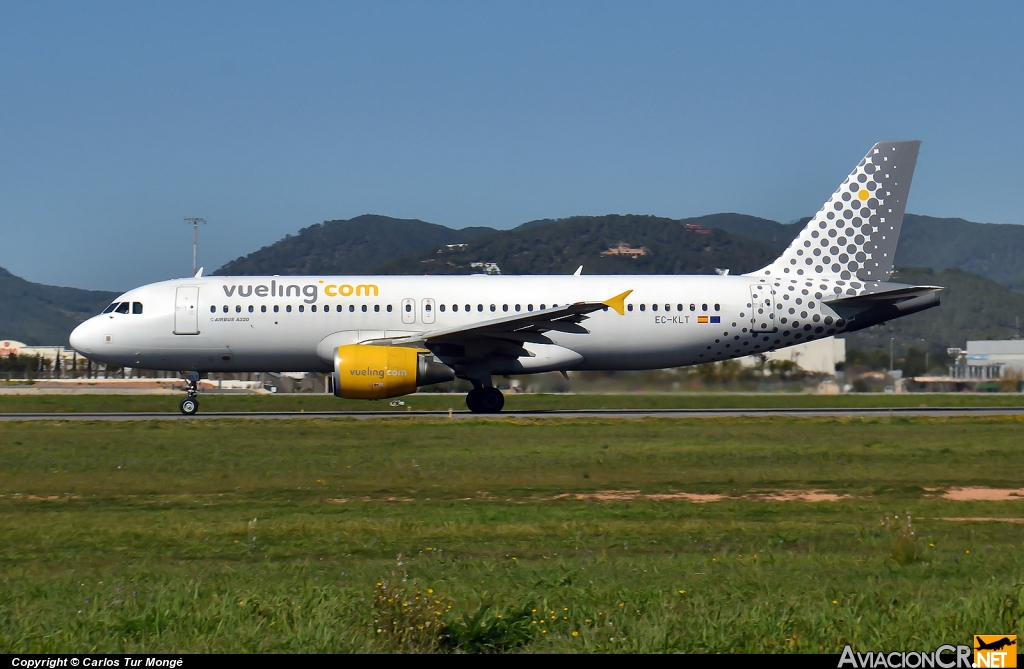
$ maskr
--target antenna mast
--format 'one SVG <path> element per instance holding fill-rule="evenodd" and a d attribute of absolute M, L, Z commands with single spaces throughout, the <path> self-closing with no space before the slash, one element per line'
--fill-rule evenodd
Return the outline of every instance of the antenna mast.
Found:
<path fill-rule="evenodd" d="M 207 222 L 202 218 L 184 218 L 185 222 L 192 224 L 194 229 L 193 250 L 193 261 L 192 276 L 194 277 L 197 272 L 197 236 L 198 224 L 201 223 L 206 224 Z"/>

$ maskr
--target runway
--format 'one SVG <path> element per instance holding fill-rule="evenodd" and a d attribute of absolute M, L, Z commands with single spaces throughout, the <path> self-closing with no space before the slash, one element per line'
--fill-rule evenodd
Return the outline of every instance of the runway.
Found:
<path fill-rule="evenodd" d="M 474 414 L 467 411 L 335 411 L 291 412 L 201 412 L 193 416 L 185 416 L 177 412 L 67 413 L 0 413 L 0 421 L 39 421 L 43 420 L 84 421 L 194 420 L 233 419 L 266 420 L 321 419 L 345 418 L 350 419 L 368 419 L 389 418 L 473 420 L 503 418 L 548 418 L 557 419 L 590 418 L 638 419 L 651 418 L 784 417 L 916 417 L 1017 416 L 1024 415 L 1024 407 L 899 407 L 889 408 L 866 407 L 862 408 L 728 408 L 696 409 L 595 409 L 510 411 L 497 414 Z"/>

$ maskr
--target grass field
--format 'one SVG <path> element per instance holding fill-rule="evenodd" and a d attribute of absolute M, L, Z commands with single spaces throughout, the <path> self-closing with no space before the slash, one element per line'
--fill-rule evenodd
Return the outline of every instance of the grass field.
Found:
<path fill-rule="evenodd" d="M 776 408 L 912 407 L 1024 407 L 1024 394 L 849 394 L 832 396 L 788 393 L 744 394 L 739 393 L 637 394 L 534 394 L 506 395 L 505 410 L 512 411 L 567 409 Z M 182 396 L 166 395 L 0 395 L 0 413 L 47 412 L 175 412 L 177 408 Z M 376 401 L 343 400 L 330 395 L 310 394 L 254 395 L 205 394 L 200 396 L 201 412 L 309 411 L 395 411 L 388 400 Z M 465 411 L 465 396 L 460 394 L 422 394 L 399 398 L 404 404 L 396 410 Z"/>
<path fill-rule="evenodd" d="M 1024 523 L 943 520 L 947 518 L 1024 518 L 1024 501 L 952 501 L 941 490 L 966 487 L 1019 489 L 1023 418 L 975 418 L 597 420 L 517 418 L 473 420 L 354 419 L 0 423 L 0 652 L 411 651 L 838 651 L 848 642 L 860 650 L 933 649 L 942 643 L 967 643 L 973 633 L 1024 633 Z M 835 495 L 834 501 L 799 501 L 793 491 Z"/>

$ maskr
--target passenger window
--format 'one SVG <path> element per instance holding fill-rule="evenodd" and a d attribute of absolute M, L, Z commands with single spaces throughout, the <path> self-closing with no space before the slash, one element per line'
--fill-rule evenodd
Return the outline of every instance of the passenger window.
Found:
<path fill-rule="evenodd" d="M 405 306 L 405 310 L 407 313 L 411 312 L 412 309 L 411 304 L 406 304 Z"/>
<path fill-rule="evenodd" d="M 129 312 L 130 302 L 123 302 L 118 304 L 117 308 L 115 309 L 115 313 L 128 314 Z"/>
<path fill-rule="evenodd" d="M 478 312 L 483 312 L 483 308 L 484 309 L 482 304 L 478 304 Z"/>
<path fill-rule="evenodd" d="M 249 313 L 253 313 L 254 311 L 254 307 L 253 305 L 249 305 L 248 307 L 248 311 Z"/>
<path fill-rule="evenodd" d="M 388 304 L 386 308 L 387 312 L 390 313 L 392 312 L 392 305 Z M 442 305 L 442 309 L 443 311 L 443 307 Z"/>
<path fill-rule="evenodd" d="M 215 305 L 211 305 L 210 310 L 211 313 L 215 313 L 216 312 L 216 308 Z"/>
<path fill-rule="evenodd" d="M 266 305 L 261 305 L 261 311 L 262 313 L 266 313 L 267 310 Z"/>
<path fill-rule="evenodd" d="M 689 306 L 689 310 L 692 312 L 693 312 L 697 309 L 696 308 L 695 304 L 691 303 Z"/>
<path fill-rule="evenodd" d="M 531 312 L 533 311 L 533 306 L 532 304 L 528 304 L 527 306 L 527 310 Z"/>
<path fill-rule="evenodd" d="M 639 310 L 642 312 L 646 310 L 646 308 L 645 304 L 640 304 Z"/>
<path fill-rule="evenodd" d="M 342 312 L 343 310 L 343 306 L 339 304 L 339 305 L 336 306 L 336 311 L 338 312 Z"/>
<path fill-rule="evenodd" d="M 374 305 L 374 312 L 379 312 L 380 310 L 380 306 L 378 305 Z M 428 305 L 428 309 L 429 311 L 429 307 Z"/>
<path fill-rule="evenodd" d="M 657 304 L 653 304 L 652 307 L 652 311 L 656 311 L 658 310 L 658 306 Z"/>
<path fill-rule="evenodd" d="M 236 305 L 235 309 L 236 313 L 241 313 L 241 305 Z"/>
<path fill-rule="evenodd" d="M 429 302 L 424 305 L 424 307 L 426 312 L 431 312 L 432 310 L 431 304 Z"/>
<path fill-rule="evenodd" d="M 351 313 L 355 311 L 355 306 L 353 305 L 349 305 L 349 312 Z"/>
<path fill-rule="evenodd" d="M 677 311 L 682 312 L 684 308 L 682 304 L 677 304 Z"/>
<path fill-rule="evenodd" d="M 367 305 L 362 305 L 361 308 L 362 312 L 367 312 Z"/>
<path fill-rule="evenodd" d="M 720 304 L 716 304 L 718 303 L 714 304 L 714 310 L 716 311 L 720 311 Z"/>
<path fill-rule="evenodd" d="M 702 311 L 707 312 L 708 310 L 708 305 L 706 304 L 702 304 Z"/>
<path fill-rule="evenodd" d="M 491 312 L 495 312 L 496 310 L 496 305 L 492 304 L 490 306 L 490 310 Z"/>
<path fill-rule="evenodd" d="M 544 310 L 546 308 L 545 304 L 541 304 L 540 306 L 540 310 Z"/>
<path fill-rule="evenodd" d="M 290 313 L 292 310 L 292 309 L 291 305 L 287 305 L 286 308 L 286 312 Z"/>
<path fill-rule="evenodd" d="M 109 305 L 102 313 L 104 314 L 113 312 L 117 307 L 119 303 L 115 302 Z M 213 310 L 215 310 L 215 307 L 212 307 Z"/>
<path fill-rule="evenodd" d="M 457 312 L 458 310 L 458 306 L 457 304 L 453 304 L 452 308 L 453 312 Z"/>
<path fill-rule="evenodd" d="M 132 314 L 143 314 L 143 304 L 139 302 L 132 302 Z"/>
<path fill-rule="evenodd" d="M 228 305 L 223 305 L 222 309 L 223 313 L 228 313 L 229 309 Z"/>
<path fill-rule="evenodd" d="M 666 312 L 670 312 L 671 310 L 671 306 L 670 304 L 666 304 L 664 308 L 664 309 Z"/>
<path fill-rule="evenodd" d="M 446 308 L 444 304 L 440 304 L 442 305 L 439 305 L 439 310 L 442 312 L 444 312 Z M 389 310 L 390 312 L 390 308 L 389 306 Z"/>
<path fill-rule="evenodd" d="M 467 304 L 465 306 L 465 310 L 466 312 L 470 312 L 471 310 L 471 305 Z"/>
<path fill-rule="evenodd" d="M 303 305 L 299 305 L 298 307 L 298 311 L 300 312 L 304 312 L 304 310 L 305 310 Z"/>
<path fill-rule="evenodd" d="M 316 312 L 317 310 L 317 304 L 316 306 L 315 304 L 311 306 L 311 312 Z"/>
<path fill-rule="evenodd" d="M 508 312 L 509 308 L 507 304 L 503 304 L 502 307 L 503 312 Z"/>
<path fill-rule="evenodd" d="M 630 304 L 628 305 L 627 306 L 627 310 L 631 312 L 633 311 L 633 306 L 634 305 Z"/>
<path fill-rule="evenodd" d="M 516 312 L 519 312 L 521 308 L 519 304 L 516 304 L 515 307 L 514 306 Z"/>
<path fill-rule="evenodd" d="M 280 312 L 279 311 L 279 307 L 278 305 L 274 305 L 273 310 L 276 313 Z"/>

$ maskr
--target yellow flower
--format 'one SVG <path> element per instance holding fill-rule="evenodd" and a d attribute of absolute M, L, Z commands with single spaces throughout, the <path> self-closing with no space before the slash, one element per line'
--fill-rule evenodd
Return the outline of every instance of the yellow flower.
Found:
<path fill-rule="evenodd" d="M 547 630 L 542 630 L 542 634 L 546 634 L 547 632 Z"/>
<path fill-rule="evenodd" d="M 684 590 L 678 590 L 679 594 L 685 594 L 686 591 Z"/>
<path fill-rule="evenodd" d="M 573 637 L 577 637 L 579 635 L 578 631 L 573 631 L 572 634 Z"/>
<path fill-rule="evenodd" d="M 433 594 L 433 590 L 428 588 L 428 594 Z"/>
<path fill-rule="evenodd" d="M 970 550 L 966 550 L 966 554 L 969 554 L 970 552 Z"/>
<path fill-rule="evenodd" d="M 837 600 L 833 600 L 832 602 L 834 605 L 838 604 Z"/>
<path fill-rule="evenodd" d="M 930 547 L 934 547 L 935 545 L 934 543 L 930 543 L 929 545 Z"/>
<path fill-rule="evenodd" d="M 620 603 L 619 606 L 622 607 L 624 606 L 624 602 L 622 603 Z"/>
<path fill-rule="evenodd" d="M 585 619 L 586 624 L 587 623 L 589 623 L 592 621 L 589 619 Z"/>

